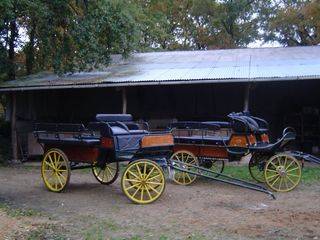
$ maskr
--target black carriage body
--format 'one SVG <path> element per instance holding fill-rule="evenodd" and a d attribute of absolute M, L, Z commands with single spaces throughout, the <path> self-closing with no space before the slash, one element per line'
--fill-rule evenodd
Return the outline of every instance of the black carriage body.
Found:
<path fill-rule="evenodd" d="M 132 121 L 132 116 L 128 114 L 98 114 L 96 117 L 97 122 L 90 122 L 86 128 L 83 124 L 62 124 L 40 123 L 35 125 L 35 135 L 38 141 L 43 147 L 45 152 L 53 148 L 61 149 L 67 156 L 70 162 L 77 163 L 81 163 L 96 164 L 102 166 L 107 163 L 125 161 L 131 161 L 142 157 L 146 158 L 157 159 L 166 158 L 171 154 L 173 145 L 173 136 L 168 132 L 150 132 L 147 123 L 138 124 Z"/>
<path fill-rule="evenodd" d="M 229 121 L 225 122 L 210 121 L 204 122 L 179 122 L 171 124 L 169 127 L 173 132 L 175 144 L 174 148 L 174 152 L 186 150 L 192 153 L 201 159 L 209 158 L 219 160 L 239 161 L 244 156 L 250 153 L 254 154 L 257 152 L 263 155 L 270 156 L 274 155 L 277 152 L 282 151 L 287 144 L 295 139 L 296 135 L 294 131 L 285 131 L 282 137 L 274 143 L 269 143 L 268 128 L 269 128 L 268 123 L 264 120 L 245 113 L 233 113 L 228 115 Z"/>

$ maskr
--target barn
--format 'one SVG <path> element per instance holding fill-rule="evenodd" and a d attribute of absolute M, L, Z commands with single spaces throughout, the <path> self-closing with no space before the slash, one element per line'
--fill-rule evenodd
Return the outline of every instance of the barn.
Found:
<path fill-rule="evenodd" d="M 302 150 L 315 153 L 319 152 L 320 137 L 320 46 L 308 47 L 270 48 L 217 50 L 203 51 L 183 51 L 136 53 L 125 59 L 120 56 L 113 56 L 111 64 L 107 67 L 98 71 L 69 74 L 58 76 L 52 73 L 45 72 L 0 84 L 0 95 L 6 95 L 7 103 L 4 107 L 6 120 L 11 122 L 12 130 L 13 158 L 30 157 L 41 153 L 33 137 L 32 130 L 35 122 L 60 122 L 71 123 L 92 121 L 96 113 L 131 113 L 137 120 L 142 119 L 150 122 L 151 128 L 164 128 L 169 122 L 177 120 L 224 120 L 228 113 L 249 110 L 252 114 L 266 119 L 271 124 L 271 132 L 274 139 L 280 136 L 283 127 L 289 125 L 295 128 L 298 133 L 297 145 Z"/>

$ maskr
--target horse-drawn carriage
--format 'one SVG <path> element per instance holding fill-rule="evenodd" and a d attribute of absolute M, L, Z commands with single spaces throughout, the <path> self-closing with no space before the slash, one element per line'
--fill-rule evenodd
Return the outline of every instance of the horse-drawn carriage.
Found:
<path fill-rule="evenodd" d="M 45 152 L 43 157 L 41 171 L 43 180 L 47 188 L 51 191 L 56 192 L 60 192 L 64 190 L 68 184 L 70 177 L 71 170 L 87 168 L 92 168 L 92 172 L 96 179 L 102 184 L 111 184 L 116 180 L 119 174 L 119 162 L 126 161 L 132 162 L 125 169 L 121 179 L 122 190 L 128 198 L 137 203 L 149 203 L 154 201 L 160 197 L 164 190 L 165 186 L 165 180 L 163 171 L 157 162 L 170 156 L 173 143 L 173 138 L 170 132 L 149 132 L 146 123 L 142 124 L 138 124 L 132 121 L 132 115 L 107 115 L 101 114 L 96 116 L 96 122 L 89 123 L 87 127 L 82 124 L 36 124 L 35 136 L 43 147 Z"/>
<path fill-rule="evenodd" d="M 171 124 L 169 127 L 174 136 L 175 144 L 172 159 L 186 164 L 183 166 L 197 165 L 211 170 L 211 172 L 217 178 L 224 175 L 222 174 L 224 167 L 226 161 L 239 161 L 244 157 L 248 155 L 250 158 L 248 166 L 251 175 L 258 183 L 265 183 L 271 190 L 279 192 L 285 192 L 293 190 L 299 183 L 301 179 L 303 160 L 320 163 L 319 159 L 315 158 L 306 158 L 307 154 L 286 151 L 286 146 L 296 138 L 296 134 L 293 128 L 288 127 L 283 130 L 282 137 L 273 143 L 270 143 L 269 136 L 268 123 L 264 120 L 245 113 L 232 113 L 228 115 L 229 122 L 179 122 Z M 195 175 L 176 171 L 174 175 L 173 180 L 179 184 L 186 185 L 190 184 L 196 179 Z"/>
<path fill-rule="evenodd" d="M 169 176 L 175 175 L 178 171 L 192 177 L 201 176 L 234 185 L 266 193 L 274 197 L 273 194 L 263 187 L 258 185 L 228 176 L 222 179 L 216 179 L 212 177 L 209 170 L 198 165 L 186 166 L 175 160 L 173 155 L 174 139 L 170 131 L 150 132 L 147 122 L 140 124 L 133 122 L 131 115 L 99 114 L 96 117 L 96 122 L 89 123 L 86 127 L 82 124 L 62 124 L 40 123 L 35 125 L 35 135 L 44 150 L 41 171 L 42 177 L 45 185 L 50 191 L 57 192 L 61 192 L 67 187 L 70 178 L 71 170 L 91 168 L 94 176 L 101 184 L 111 184 L 116 180 L 119 174 L 119 162 L 129 162 L 122 174 L 121 183 L 122 189 L 126 196 L 134 202 L 143 204 L 150 203 L 158 199 L 165 189 L 165 177 L 164 170 L 167 170 Z"/>
<path fill-rule="evenodd" d="M 297 186 L 301 177 L 301 165 L 293 155 L 282 152 L 285 145 L 295 138 L 295 133 L 289 128 L 285 129 L 282 138 L 273 144 L 269 143 L 267 125 L 262 119 L 245 116 L 241 114 L 230 114 L 230 122 L 180 122 L 171 124 L 169 130 L 164 131 L 150 132 L 147 123 L 135 123 L 130 114 L 97 114 L 95 122 L 89 123 L 86 127 L 82 124 L 60 124 L 40 123 L 35 126 L 35 135 L 44 150 L 41 171 L 42 177 L 46 187 L 52 192 L 61 192 L 66 188 L 69 182 L 71 170 L 91 168 L 94 176 L 101 184 L 107 185 L 113 183 L 119 175 L 119 162 L 129 162 L 122 173 L 121 184 L 122 190 L 131 201 L 143 204 L 150 203 L 158 199 L 165 189 L 165 172 L 177 183 L 184 185 L 190 184 L 199 176 L 269 194 L 274 198 L 273 194 L 263 186 L 226 175 L 222 173 L 225 160 L 234 161 L 250 153 L 252 154 L 249 166 L 250 172 L 255 179 L 261 182 L 265 181 L 272 190 L 279 191 L 289 191 Z"/>

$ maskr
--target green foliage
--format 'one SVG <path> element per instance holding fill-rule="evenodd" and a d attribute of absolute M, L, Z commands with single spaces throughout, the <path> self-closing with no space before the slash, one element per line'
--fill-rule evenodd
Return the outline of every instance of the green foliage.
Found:
<path fill-rule="evenodd" d="M 261 18 L 263 19 L 261 27 L 264 31 L 264 37 L 265 41 L 277 41 L 285 46 L 299 46 L 316 45 L 320 43 L 320 0 L 284 0 L 279 4 L 275 1 L 270 0 L 263 3 L 265 4 L 261 7 L 262 11 Z"/>
<path fill-rule="evenodd" d="M 53 0 L 49 1 L 41 0 L 1 0 L 0 5 L 0 81 L 22 75 L 30 74 L 45 70 L 53 71 L 59 74 L 70 73 L 77 71 L 88 71 L 99 68 L 103 68 L 108 65 L 112 54 L 121 54 L 126 57 L 132 52 L 139 51 L 210 49 L 244 47 L 253 42 L 262 38 L 266 41 L 276 41 L 286 46 L 299 45 L 315 45 L 320 43 L 320 0 L 176 0 L 91 0 Z"/>

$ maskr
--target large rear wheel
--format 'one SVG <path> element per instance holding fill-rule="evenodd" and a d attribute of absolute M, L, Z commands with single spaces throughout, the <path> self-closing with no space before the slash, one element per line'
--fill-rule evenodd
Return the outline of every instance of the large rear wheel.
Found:
<path fill-rule="evenodd" d="M 69 182 L 71 169 L 70 171 L 70 165 L 67 157 L 64 153 L 64 152 L 59 149 L 49 149 L 45 154 L 43 158 L 41 168 L 41 172 L 42 178 L 47 188 L 48 189 L 53 192 L 60 192 L 64 190 L 68 184 Z"/>
<path fill-rule="evenodd" d="M 301 179 L 301 166 L 298 160 L 292 156 L 287 154 L 279 154 L 270 158 L 265 165 L 264 174 L 267 186 L 277 192 L 288 192 L 292 190 L 297 187 Z"/>
<path fill-rule="evenodd" d="M 165 187 L 165 178 L 162 170 L 160 166 L 153 161 L 145 159 L 141 159 L 133 162 L 128 165 L 123 174 L 121 182 L 122 189 L 126 196 L 132 201 L 139 204 L 146 204 L 151 203 L 157 200 L 161 196 L 164 191 Z"/>

